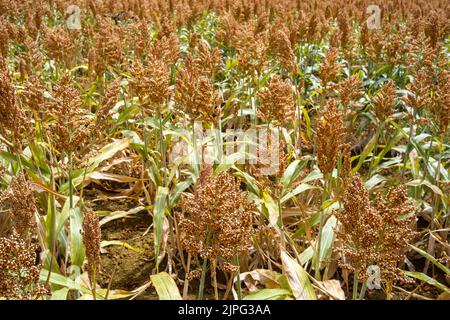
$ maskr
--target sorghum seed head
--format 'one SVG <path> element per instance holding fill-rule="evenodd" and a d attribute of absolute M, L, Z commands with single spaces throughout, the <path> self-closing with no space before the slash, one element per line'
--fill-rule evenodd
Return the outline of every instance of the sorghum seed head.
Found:
<path fill-rule="evenodd" d="M 86 256 L 88 261 L 87 264 L 87 269 L 90 280 L 93 281 L 95 277 L 95 274 L 99 271 L 100 265 L 100 251 L 101 231 L 98 216 L 94 211 L 88 210 L 85 214 L 83 222 L 83 240 L 85 247 Z M 92 285 L 95 286 L 94 282 Z"/>
<path fill-rule="evenodd" d="M 323 174 L 326 175 L 331 174 L 334 168 L 339 150 L 341 149 L 344 139 L 344 129 L 342 112 L 338 110 L 336 100 L 329 100 L 327 109 L 324 113 L 323 117 L 319 120 L 317 136 L 317 149 L 318 165 Z"/>
<path fill-rule="evenodd" d="M 181 233 L 181 242 L 185 249 L 192 254 L 198 254 L 202 257 L 212 260 L 219 258 L 223 262 L 229 262 L 237 255 L 248 250 L 253 232 L 253 212 L 255 208 L 254 204 L 248 200 L 247 195 L 241 192 L 238 180 L 228 173 L 222 172 L 214 177 L 211 166 L 206 166 L 201 170 L 201 174 L 193 194 L 189 197 L 184 197 L 181 204 L 182 210 L 179 225 Z"/>

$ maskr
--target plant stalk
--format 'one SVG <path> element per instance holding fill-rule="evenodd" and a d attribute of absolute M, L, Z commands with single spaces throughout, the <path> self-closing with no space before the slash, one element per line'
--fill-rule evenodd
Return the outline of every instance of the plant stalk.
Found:
<path fill-rule="evenodd" d="M 205 281 L 207 268 L 207 258 L 204 258 L 203 260 L 201 276 L 199 289 L 198 296 L 198 300 L 203 300 L 204 292 Z"/>

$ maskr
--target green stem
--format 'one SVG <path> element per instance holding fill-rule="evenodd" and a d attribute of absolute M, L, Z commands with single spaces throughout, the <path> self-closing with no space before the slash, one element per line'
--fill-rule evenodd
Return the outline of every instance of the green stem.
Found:
<path fill-rule="evenodd" d="M 353 292 L 352 299 L 355 300 L 357 300 L 358 294 L 358 270 L 356 270 L 354 271 Z"/>
<path fill-rule="evenodd" d="M 160 141 L 160 151 L 162 159 L 163 165 L 163 171 L 164 169 L 162 180 L 164 186 L 166 182 L 166 171 L 167 167 L 165 150 L 164 145 L 164 137 L 163 128 L 162 117 L 163 116 L 159 115 L 159 121 Z"/>
<path fill-rule="evenodd" d="M 365 296 L 367 285 L 367 281 L 364 281 L 363 283 L 359 297 L 359 300 L 363 300 Z"/>
<path fill-rule="evenodd" d="M 319 229 L 316 250 L 315 251 L 315 278 L 319 281 L 321 277 L 320 270 L 320 256 L 321 240 L 323 229 L 323 227 L 325 223 L 325 216 L 324 211 L 321 207 L 320 214 L 320 216 Z M 322 194 L 322 206 L 328 198 L 329 191 L 328 189 L 331 184 L 329 180 L 330 179 L 331 181 L 332 174 L 330 174 L 330 177 L 325 176 L 324 179 L 324 191 Z"/>
<path fill-rule="evenodd" d="M 282 214 L 282 210 L 281 197 L 283 196 L 282 191 L 283 190 L 279 190 L 278 193 L 277 197 L 278 213 L 278 225 L 280 229 L 280 235 L 281 245 L 284 249 L 284 243 L 285 241 L 284 236 L 283 223 Z M 281 129 L 282 128 L 278 127 L 278 139 L 281 135 Z M 273 143 L 273 141 L 272 141 L 268 143 L 268 149 Z M 280 170 L 279 165 L 280 158 L 279 160 L 278 158 L 278 170 Z M 278 184 L 280 183 L 279 179 L 277 179 Z M 280 156 L 279 154 L 278 157 Z"/>
<path fill-rule="evenodd" d="M 193 122 L 192 125 L 192 132 L 193 142 L 194 154 L 194 158 L 195 164 L 194 162 L 194 167 L 198 169 L 200 164 L 199 162 L 199 158 L 198 154 L 196 138 L 195 133 L 195 122 Z M 198 171 L 197 169 L 196 171 Z"/>
<path fill-rule="evenodd" d="M 240 265 L 239 258 L 240 257 L 236 256 L 236 263 L 238 267 L 237 276 L 237 290 L 238 300 L 242 300 L 242 291 L 241 287 L 240 270 Z"/>
<path fill-rule="evenodd" d="M 439 186 L 440 174 L 441 167 L 442 163 L 442 159 L 443 141 L 443 133 L 442 135 L 441 133 L 439 141 L 440 139 L 439 151 L 438 162 L 435 173 L 434 181 L 435 185 Z M 440 199 L 436 193 L 435 194 L 435 210 L 437 210 L 438 199 L 439 200 Z M 438 211 L 434 211 L 435 215 L 437 212 Z"/>
<path fill-rule="evenodd" d="M 217 141 L 218 163 L 222 163 L 223 154 L 223 150 L 222 131 L 222 120 L 219 116 L 218 122 L 217 139 L 219 141 Z"/>
<path fill-rule="evenodd" d="M 298 152 L 298 156 L 301 157 L 302 155 L 302 137 L 301 132 L 302 134 L 301 122 L 302 116 L 301 111 L 302 113 L 301 101 L 301 97 L 299 97 L 299 103 L 297 107 L 297 117 L 298 117 L 297 121 L 298 137 L 297 144 L 296 144 L 298 149 L 297 152 Z M 299 94 L 300 96 L 300 93 Z"/>
<path fill-rule="evenodd" d="M 375 159 L 377 155 L 378 143 L 379 137 L 382 133 L 384 129 L 386 123 L 382 122 L 379 127 L 377 127 L 375 134 L 376 139 L 374 147 L 372 151 L 372 155 L 371 160 L 368 171 L 367 176 L 369 180 L 370 177 L 373 169 L 373 165 L 375 161 Z"/>
<path fill-rule="evenodd" d="M 441 198 L 437 195 L 439 194 L 434 193 L 433 196 L 433 206 L 432 217 L 430 227 L 433 231 L 435 227 L 435 222 L 437 215 L 439 211 L 439 202 Z M 439 187 L 440 174 L 442 158 L 442 152 L 443 146 L 439 146 L 439 156 L 434 178 L 434 184 Z M 428 253 L 432 254 L 432 251 L 434 240 L 431 236 L 428 242 Z M 430 261 L 426 260 L 423 273 L 426 273 L 429 267 L 429 262 Z M 442 140 L 443 139 L 442 134 L 440 138 L 440 143 L 443 143 Z"/>
<path fill-rule="evenodd" d="M 68 176 L 69 190 L 69 199 L 70 209 L 73 209 L 73 192 L 72 173 L 72 152 L 70 151 L 68 152 L 69 170 Z"/>
<path fill-rule="evenodd" d="M 199 289 L 198 296 L 198 300 L 203 300 L 204 290 L 206 274 L 207 262 L 207 258 L 204 258 L 203 261 L 201 276 Z"/>
<path fill-rule="evenodd" d="M 144 168 L 146 168 L 147 161 L 148 157 L 148 148 L 147 135 L 146 130 L 145 115 L 143 110 L 142 108 L 141 112 L 143 120 L 143 129 L 144 147 L 144 157 L 145 155 L 144 164 Z"/>
<path fill-rule="evenodd" d="M 188 257 L 187 266 L 184 283 L 183 294 L 183 299 L 186 300 L 187 298 L 188 291 L 189 285 L 189 278 L 188 276 L 190 272 L 191 256 L 190 252 L 189 254 L 188 252 Z"/>
<path fill-rule="evenodd" d="M 93 273 L 91 285 L 92 288 L 93 300 L 96 300 L 96 268 L 94 268 Z"/>
<path fill-rule="evenodd" d="M 51 230 L 46 230 L 49 234 L 47 237 L 47 245 L 50 249 L 51 254 L 50 261 L 48 269 L 48 275 L 46 281 L 46 285 L 49 285 L 50 280 L 53 267 L 53 262 L 55 258 L 56 252 L 56 206 L 55 197 L 52 193 L 49 196 L 49 211 L 51 211 Z M 55 164 L 53 155 L 52 148 L 49 149 L 50 167 L 49 165 L 50 173 L 50 181 L 52 189 L 55 190 L 55 184 L 56 186 L 55 180 L 54 173 L 53 169 Z"/>
<path fill-rule="evenodd" d="M 409 132 L 408 143 L 406 151 L 404 155 L 402 170 L 401 176 L 403 179 L 406 169 L 406 165 L 410 150 L 411 150 L 411 142 L 413 137 L 414 129 L 414 122 L 416 119 L 416 109 L 414 109 L 413 112 L 413 121 Z"/>

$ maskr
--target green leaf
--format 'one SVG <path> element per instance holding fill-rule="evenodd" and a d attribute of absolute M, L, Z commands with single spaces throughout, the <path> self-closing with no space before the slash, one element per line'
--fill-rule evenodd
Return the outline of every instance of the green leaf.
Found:
<path fill-rule="evenodd" d="M 299 259 L 302 266 L 303 264 L 303 266 L 313 258 L 314 254 L 314 248 L 311 246 L 310 246 L 302 252 L 299 256 Z"/>
<path fill-rule="evenodd" d="M 56 217 L 57 217 L 55 205 L 55 200 L 52 194 L 48 196 L 47 209 L 47 214 L 45 218 L 45 220 L 46 244 L 48 248 L 52 248 L 56 238 L 57 238 L 57 233 L 55 232 L 56 226 Z"/>
<path fill-rule="evenodd" d="M 70 201 L 71 200 L 67 199 L 60 214 L 58 216 L 57 214 L 56 225 L 56 229 L 55 236 L 57 237 L 62 230 L 67 220 L 70 216 Z M 79 203 L 80 198 L 76 196 L 73 196 L 73 203 L 75 206 Z"/>
<path fill-rule="evenodd" d="M 450 275 L 450 269 L 446 267 L 438 261 L 437 260 L 437 259 L 430 254 L 423 250 L 419 248 L 414 246 L 415 245 L 410 245 L 410 247 L 427 259 L 431 262 L 448 275 Z"/>
<path fill-rule="evenodd" d="M 279 223 L 280 217 L 280 211 L 278 205 L 274 199 L 268 193 L 264 191 L 263 193 L 263 197 L 264 205 L 267 211 L 268 215 L 267 217 L 272 226 L 276 227 L 280 227 Z"/>
<path fill-rule="evenodd" d="M 433 184 L 427 180 L 420 179 L 416 179 L 407 183 L 407 186 L 413 186 L 415 187 L 423 185 L 427 186 L 429 188 L 435 193 L 441 197 L 444 197 L 444 195 L 441 189 L 437 186 Z"/>
<path fill-rule="evenodd" d="M 70 236 L 69 240 L 70 242 L 71 260 L 71 264 L 81 267 L 83 263 L 85 255 L 83 242 L 82 239 L 82 226 L 83 216 L 78 206 L 75 208 L 69 209 L 70 227 Z"/>
<path fill-rule="evenodd" d="M 237 171 L 234 175 L 243 179 L 245 183 L 251 192 L 259 197 L 261 196 L 261 192 L 257 184 L 257 182 L 252 176 L 245 172 L 238 169 L 237 170 Z"/>
<path fill-rule="evenodd" d="M 373 135 L 373 136 L 369 142 L 365 147 L 359 158 L 358 164 L 352 170 L 354 173 L 359 171 L 365 160 L 371 152 L 372 152 L 376 145 L 378 140 L 378 131 L 377 133 Z"/>
<path fill-rule="evenodd" d="M 65 287 L 64 288 L 57 290 L 52 293 L 51 300 L 67 300 L 67 295 L 69 291 L 69 288 Z"/>
<path fill-rule="evenodd" d="M 450 293 L 450 289 L 441 283 L 425 274 L 420 272 L 415 272 L 407 271 L 403 270 L 403 271 L 406 275 L 417 279 L 425 282 L 439 289 L 448 293 Z"/>
<path fill-rule="evenodd" d="M 291 292 L 287 290 L 283 289 L 263 289 L 253 293 L 252 293 L 244 297 L 243 300 L 279 300 L 291 295 Z"/>
<path fill-rule="evenodd" d="M 24 167 L 28 168 L 35 176 L 39 176 L 40 174 L 39 169 L 28 160 L 26 156 L 21 155 L 20 157 L 20 161 Z M 2 158 L 10 162 L 20 163 L 19 162 L 19 156 L 15 154 L 0 150 L 0 158 Z"/>
<path fill-rule="evenodd" d="M 176 185 L 172 190 L 170 193 L 169 198 L 169 204 L 170 208 L 171 208 L 176 205 L 180 197 L 181 193 L 192 185 L 193 180 L 192 178 L 188 178 L 188 179 L 177 184 Z"/>
<path fill-rule="evenodd" d="M 165 272 L 162 272 L 155 275 L 151 275 L 151 280 L 156 290 L 160 300 L 182 300 L 179 290 L 174 280 L 170 276 L 170 275 Z"/>
<path fill-rule="evenodd" d="M 386 181 L 387 179 L 387 178 L 381 175 L 377 174 L 373 176 L 368 180 L 365 183 L 366 188 L 370 190 L 371 189 L 383 181 Z"/>
<path fill-rule="evenodd" d="M 72 176 L 72 181 L 75 188 L 81 184 L 85 178 L 85 174 L 86 175 L 92 172 L 104 161 L 114 156 L 117 152 L 125 149 L 129 147 L 131 139 L 129 138 L 125 138 L 113 142 L 107 145 L 101 149 L 97 155 L 93 157 L 88 160 L 88 167 L 82 169 L 74 170 Z M 67 193 L 69 188 L 68 181 L 60 186 L 59 192 L 63 193 Z"/>
<path fill-rule="evenodd" d="M 295 189 L 289 192 L 285 195 L 282 197 L 281 202 L 282 203 L 303 192 L 312 189 L 316 189 L 319 187 L 303 183 L 299 185 L 295 188 Z"/>
<path fill-rule="evenodd" d="M 215 170 L 215 174 L 228 170 L 234 166 L 236 162 L 239 162 L 246 159 L 246 154 L 241 152 L 237 152 L 230 155 L 225 155 Z"/>
<path fill-rule="evenodd" d="M 64 287 L 70 289 L 79 291 L 86 294 L 86 293 L 90 293 L 90 291 L 87 287 L 83 286 L 71 279 L 60 274 L 53 272 L 52 271 L 49 281 L 52 284 Z M 40 275 L 40 281 L 44 283 L 47 279 L 48 275 L 48 270 L 44 269 L 42 269 Z"/>
<path fill-rule="evenodd" d="M 380 163 L 383 158 L 393 147 L 397 145 L 397 144 L 403 137 L 404 136 L 400 133 L 398 133 L 394 138 L 387 143 L 387 144 L 379 154 L 377 158 L 375 160 L 373 164 L 373 167 L 375 167 Z"/>
<path fill-rule="evenodd" d="M 292 183 L 299 175 L 301 171 L 302 167 L 301 164 L 303 163 L 299 160 L 296 160 L 290 164 L 285 171 L 280 181 L 281 185 L 282 184 L 285 191 L 289 188 Z"/>
<path fill-rule="evenodd" d="M 337 219 L 332 215 L 328 219 L 322 230 L 322 234 L 320 242 L 320 263 L 321 261 L 320 269 L 325 268 L 325 263 L 330 257 L 332 251 L 332 247 L 334 239 L 334 229 L 337 224 Z M 313 265 L 315 265 L 314 256 L 313 259 Z"/>
<path fill-rule="evenodd" d="M 382 171 L 382 170 L 390 168 L 395 166 L 402 162 L 402 159 L 400 158 L 394 158 L 379 164 L 381 165 L 376 166 L 372 172 L 374 173 Z"/>
<path fill-rule="evenodd" d="M 114 156 L 117 152 L 125 149 L 129 147 L 130 141 L 129 137 L 124 139 L 121 139 L 113 142 L 103 147 L 97 155 L 91 158 L 90 158 L 88 163 L 93 166 L 96 167 L 102 162 Z"/>
<path fill-rule="evenodd" d="M 46 154 L 44 150 L 44 144 L 42 143 L 37 143 L 34 141 L 30 141 L 29 147 L 31 151 L 32 156 L 35 162 L 42 172 L 44 172 L 48 174 L 50 173 L 50 169 L 49 166 L 46 161 Z"/>
<path fill-rule="evenodd" d="M 324 176 L 323 175 L 319 170 L 314 170 L 310 172 L 310 174 L 303 179 L 302 178 L 302 183 L 306 183 L 312 181 L 320 179 Z"/>
<path fill-rule="evenodd" d="M 305 119 L 306 128 L 306 132 L 308 139 L 311 139 L 312 133 L 311 124 L 311 120 L 308 113 L 307 108 L 302 108 L 302 112 Z"/>

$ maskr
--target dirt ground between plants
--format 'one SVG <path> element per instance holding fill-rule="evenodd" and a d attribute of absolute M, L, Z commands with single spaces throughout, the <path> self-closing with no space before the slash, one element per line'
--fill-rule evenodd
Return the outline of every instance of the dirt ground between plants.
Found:
<path fill-rule="evenodd" d="M 100 281 L 101 286 L 106 288 L 111 280 L 111 289 L 117 289 L 132 290 L 142 285 L 149 280 L 153 266 L 153 248 L 151 244 L 152 240 L 148 234 L 144 234 L 151 224 L 151 217 L 145 214 L 140 214 L 129 218 L 125 218 L 107 223 L 102 230 L 102 241 L 121 241 L 127 244 L 133 248 L 143 252 L 138 252 L 126 247 L 117 245 L 113 245 L 103 248 L 101 258 L 101 265 L 102 271 Z"/>
<path fill-rule="evenodd" d="M 152 223 L 152 218 L 146 211 L 122 218 L 110 221 L 102 225 L 102 241 L 118 241 L 130 247 L 114 244 L 102 248 L 101 261 L 101 272 L 99 276 L 99 284 L 102 288 L 106 288 L 133 291 L 149 282 L 155 265 L 152 233 L 147 233 Z M 114 199 L 106 197 L 98 190 L 87 190 L 92 208 L 97 211 L 127 211 L 138 206 L 137 201 L 130 199 Z M 435 299 L 440 295 L 435 288 L 425 283 L 414 292 L 425 297 Z M 135 298 L 139 300 L 154 300 L 159 298 L 152 285 Z M 372 300 L 386 299 L 385 293 L 381 290 L 367 290 L 366 298 Z M 419 270 L 424 261 L 414 258 L 414 264 Z M 408 298 L 406 294 L 397 292 L 399 300 Z M 206 287 L 206 299 L 213 299 L 212 295 Z M 414 290 L 413 286 L 405 284 L 403 288 L 409 291 Z M 195 295 L 190 294 L 188 299 L 195 299 Z M 350 292 L 347 298 L 351 298 Z M 414 299 L 413 295 L 408 299 Z"/>
<path fill-rule="evenodd" d="M 99 285 L 103 288 L 118 289 L 132 291 L 149 282 L 154 266 L 154 255 L 152 234 L 147 232 L 152 223 L 152 217 L 144 211 L 126 217 L 110 221 L 102 225 L 101 229 L 102 233 L 102 242 L 117 242 L 111 245 L 104 246 L 101 251 L 101 271 L 99 275 Z M 90 202 L 93 209 L 97 211 L 107 211 L 111 212 L 122 211 L 127 211 L 138 206 L 137 201 L 130 199 L 106 199 L 100 198 L 98 190 L 93 190 L 88 192 L 91 199 Z M 151 287 L 135 298 L 157 299 L 156 292 Z"/>

